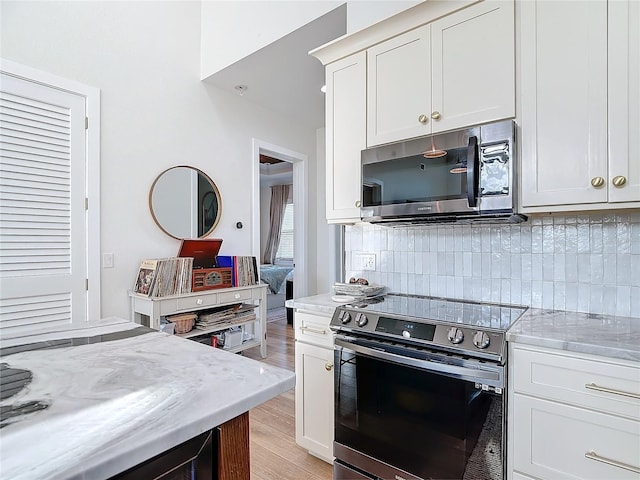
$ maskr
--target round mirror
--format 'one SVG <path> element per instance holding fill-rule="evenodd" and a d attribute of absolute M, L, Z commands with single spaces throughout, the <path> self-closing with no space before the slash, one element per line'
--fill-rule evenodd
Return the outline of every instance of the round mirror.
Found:
<path fill-rule="evenodd" d="M 206 174 L 197 168 L 186 166 L 176 166 L 163 171 L 155 180 L 149 194 L 149 205 L 154 221 L 167 234 L 177 239 L 195 239 L 204 237 L 211 233 L 218 224 L 221 214 L 221 198 L 216 185 Z"/>

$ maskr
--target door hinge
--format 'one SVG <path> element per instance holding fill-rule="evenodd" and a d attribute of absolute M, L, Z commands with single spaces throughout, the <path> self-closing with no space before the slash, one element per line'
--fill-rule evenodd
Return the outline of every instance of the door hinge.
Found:
<path fill-rule="evenodd" d="M 87 130 L 89 127 L 89 121 L 88 117 L 85 117 L 85 129 Z"/>
<path fill-rule="evenodd" d="M 89 198 L 85 197 L 85 210 L 88 210 L 88 199 Z"/>
<path fill-rule="evenodd" d="M 89 289 L 89 283 L 88 279 L 89 278 L 85 279 L 85 290 L 88 291 Z"/>

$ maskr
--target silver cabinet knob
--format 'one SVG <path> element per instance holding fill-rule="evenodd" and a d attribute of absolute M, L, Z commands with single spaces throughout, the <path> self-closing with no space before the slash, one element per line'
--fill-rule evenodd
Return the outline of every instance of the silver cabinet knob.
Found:
<path fill-rule="evenodd" d="M 359 200 L 355 202 L 355 207 L 360 208 L 361 206 L 361 201 Z"/>
<path fill-rule="evenodd" d="M 441 114 L 437 111 L 433 111 L 435 112 L 432 112 L 431 117 L 433 120 L 439 120 L 441 118 Z"/>
<path fill-rule="evenodd" d="M 605 183 L 605 181 L 603 177 L 600 177 L 598 176 L 591 179 L 591 185 L 596 188 L 602 187 Z"/>
<path fill-rule="evenodd" d="M 426 124 L 428 121 L 428 117 L 426 115 L 422 114 L 418 117 L 418 119 L 419 123 L 424 124 Z"/>
<path fill-rule="evenodd" d="M 331 363 L 325 363 L 325 366 L 324 367 L 326 371 L 331 371 L 333 367 L 333 364 Z"/>
<path fill-rule="evenodd" d="M 626 178 L 623 176 L 615 176 L 612 180 L 613 185 L 617 187 L 622 187 L 626 182 Z"/>

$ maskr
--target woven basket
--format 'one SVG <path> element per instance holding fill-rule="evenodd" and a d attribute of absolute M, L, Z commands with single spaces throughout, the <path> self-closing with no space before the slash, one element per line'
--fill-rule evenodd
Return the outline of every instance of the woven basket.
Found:
<path fill-rule="evenodd" d="M 192 330 L 197 316 L 196 314 L 180 314 L 178 315 L 168 316 L 167 320 L 171 322 L 175 325 L 175 333 L 180 334 L 186 333 Z"/>

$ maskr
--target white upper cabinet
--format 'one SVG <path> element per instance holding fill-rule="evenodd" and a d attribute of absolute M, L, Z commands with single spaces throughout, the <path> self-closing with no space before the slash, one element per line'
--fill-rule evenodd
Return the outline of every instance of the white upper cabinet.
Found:
<path fill-rule="evenodd" d="M 640 146 L 633 132 L 639 132 L 640 105 L 639 44 L 640 6 L 636 0 L 626 1 L 583 0 L 572 2 L 539 1 L 520 2 L 521 74 L 521 201 L 524 212 L 617 208 L 640 206 Z"/>
<path fill-rule="evenodd" d="M 361 52 L 330 64 L 326 68 L 326 195 L 326 217 L 329 223 L 347 223 L 360 221 L 360 190 L 361 180 L 360 163 L 361 151 L 366 148 L 366 54 Z"/>
<path fill-rule="evenodd" d="M 367 142 L 369 146 L 387 143 L 401 139 L 421 136 L 431 132 L 431 124 L 429 120 L 431 112 L 431 74 L 430 25 L 426 25 L 386 41 L 367 50 Z"/>
<path fill-rule="evenodd" d="M 516 116 L 515 115 L 514 2 L 486 0 L 378 44 L 367 50 L 367 145 L 372 146 Z"/>
<path fill-rule="evenodd" d="M 432 117 L 439 117 L 433 120 L 432 129 L 434 133 L 515 117 L 515 40 L 514 1 L 485 1 L 439 19 L 431 24 L 432 80 Z"/>
<path fill-rule="evenodd" d="M 640 202 L 640 140 L 638 136 L 640 132 L 640 3 L 636 0 L 629 1 L 611 1 L 608 5 L 609 24 L 608 37 L 608 78 L 609 86 L 608 90 L 609 176 L 609 202 Z"/>

